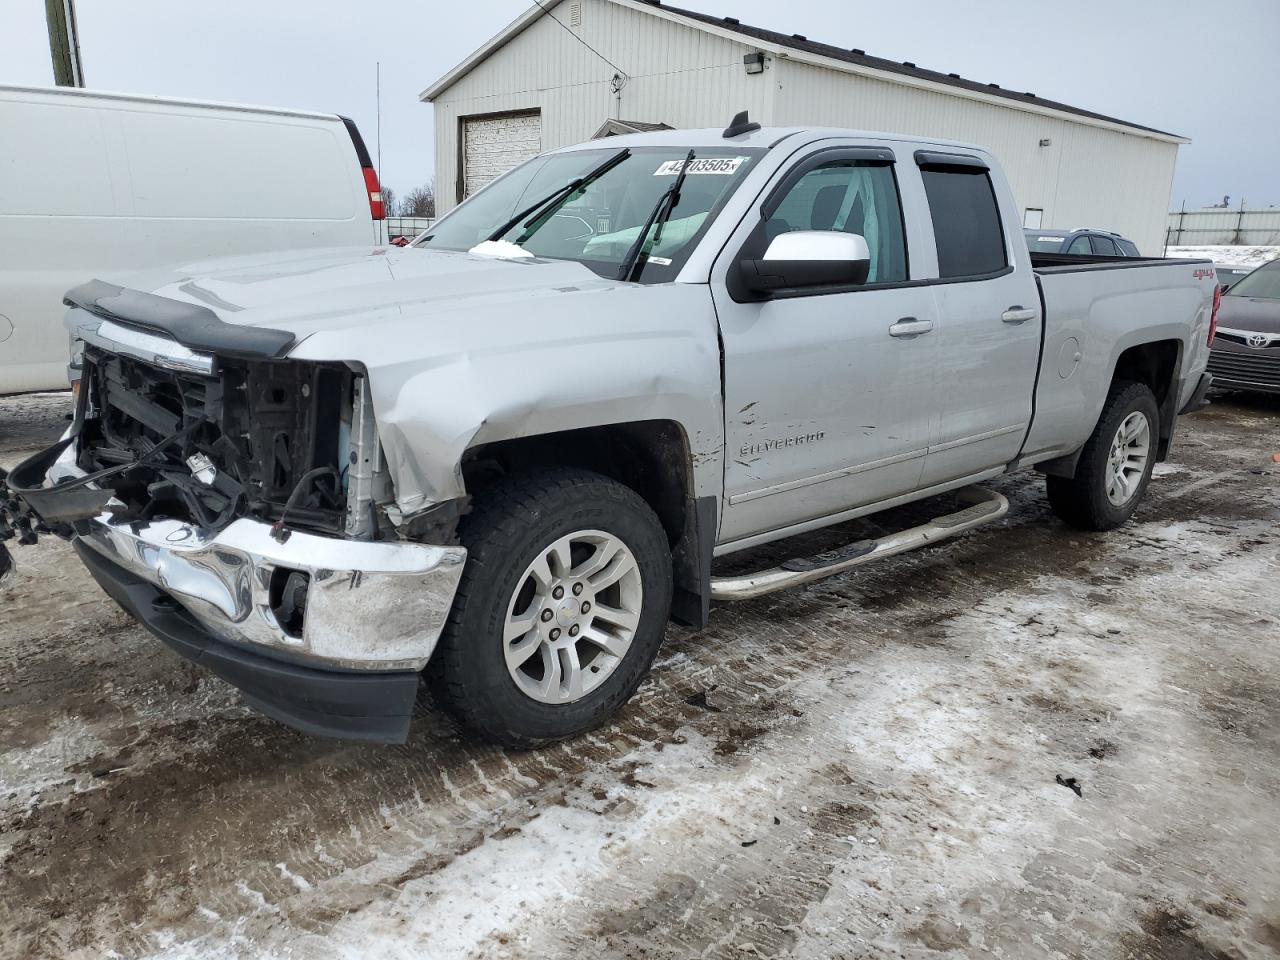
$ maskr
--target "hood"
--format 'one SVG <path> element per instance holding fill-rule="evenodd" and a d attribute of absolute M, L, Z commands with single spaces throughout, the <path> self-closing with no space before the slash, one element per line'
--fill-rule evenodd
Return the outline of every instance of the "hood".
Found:
<path fill-rule="evenodd" d="M 1280 334 L 1280 300 L 1239 296 L 1233 296 L 1229 293 L 1222 298 L 1218 316 L 1219 327 L 1262 333 Z"/>
<path fill-rule="evenodd" d="M 273 328 L 293 333 L 299 342 L 318 332 L 402 320 L 412 315 L 438 312 L 447 303 L 449 309 L 493 309 L 516 300 L 523 303 L 534 297 L 554 297 L 590 289 L 607 289 L 616 285 L 575 262 L 537 259 L 500 259 L 458 252 L 392 247 L 313 250 L 208 261 L 169 270 L 130 275 L 121 282 L 131 288 L 208 308 L 226 323 Z"/>

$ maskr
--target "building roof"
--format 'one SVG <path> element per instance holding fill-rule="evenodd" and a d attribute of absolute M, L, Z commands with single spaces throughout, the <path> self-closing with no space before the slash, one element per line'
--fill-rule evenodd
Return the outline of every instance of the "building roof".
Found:
<path fill-rule="evenodd" d="M 1016 101 L 1024 105 L 1038 106 L 1182 140 L 1180 135 L 1141 125 L 1037 96 L 1034 92 L 1019 92 L 1003 88 L 994 83 L 984 83 L 964 78 L 954 73 L 943 73 L 920 67 L 911 61 L 900 62 L 869 55 L 857 48 L 843 48 L 812 40 L 800 34 L 790 35 L 741 23 L 734 17 L 717 17 L 669 5 L 658 0 L 640 0 L 645 4 L 710 25 L 726 29 L 747 38 L 889 73 L 916 78 L 939 84 Z"/>
<path fill-rule="evenodd" d="M 811 40 L 800 34 L 790 35 L 741 23 L 737 18 L 713 16 L 670 5 L 659 0 L 608 0 L 616 3 L 741 40 L 746 39 L 758 47 L 788 56 L 790 51 L 801 55 L 794 58 L 831 66 L 830 61 L 836 61 L 869 73 L 888 75 L 881 78 L 892 82 L 896 76 L 908 82 L 924 82 L 952 88 L 959 95 L 974 98 L 992 98 L 1031 112 L 1066 114 L 1099 124 L 1120 127 L 1158 138 L 1185 143 L 1190 141 L 1180 135 L 1138 124 L 1037 96 L 1034 92 L 1021 92 L 947 73 L 922 68 L 909 61 L 900 62 L 869 55 L 859 48 L 845 48 Z M 540 0 L 533 7 L 419 95 L 424 102 L 433 100 L 543 15 L 548 13 L 563 0 Z"/>

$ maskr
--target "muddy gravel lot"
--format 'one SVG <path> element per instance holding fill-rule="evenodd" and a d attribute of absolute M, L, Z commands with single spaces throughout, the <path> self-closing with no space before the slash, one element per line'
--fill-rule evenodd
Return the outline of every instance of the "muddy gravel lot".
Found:
<path fill-rule="evenodd" d="M 786 595 L 718 608 L 707 631 L 670 630 L 654 674 L 614 724 L 580 741 L 533 753 L 504 752 L 462 740 L 424 696 L 409 743 L 388 749 L 308 739 L 248 711 L 230 686 L 169 654 L 93 586 L 66 545 L 51 539 L 19 552 L 20 578 L 0 603 L 0 957 L 755 958 L 1256 958 L 1280 956 L 1280 467 L 1280 404 L 1229 396 L 1187 419 L 1135 522 L 1107 536 L 1074 533 L 1051 517 L 1037 476 L 1008 477 L 997 485 L 1013 502 L 1008 518 L 957 540 Z M 68 400 L 49 395 L 0 401 L 0 464 L 9 466 L 62 430 Z"/>

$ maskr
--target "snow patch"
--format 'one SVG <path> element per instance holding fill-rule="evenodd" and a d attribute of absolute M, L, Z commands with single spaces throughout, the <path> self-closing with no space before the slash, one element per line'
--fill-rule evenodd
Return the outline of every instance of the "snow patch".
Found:
<path fill-rule="evenodd" d="M 1247 246 L 1207 245 L 1205 246 L 1171 246 L 1166 249 L 1166 256 L 1172 258 L 1209 259 L 1220 265 L 1254 267 L 1280 257 L 1280 246 Z"/>

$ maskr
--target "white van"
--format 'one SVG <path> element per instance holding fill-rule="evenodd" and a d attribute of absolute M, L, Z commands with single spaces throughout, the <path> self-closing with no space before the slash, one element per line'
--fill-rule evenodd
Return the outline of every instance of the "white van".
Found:
<path fill-rule="evenodd" d="M 376 173 L 355 124 L 340 116 L 271 108 L 196 102 L 60 88 L 0 86 L 0 394 L 67 387 L 68 337 L 62 325 L 64 292 L 89 279 L 119 277 L 132 271 L 223 256 L 305 247 L 371 245 L 381 242 L 383 206 Z"/>

